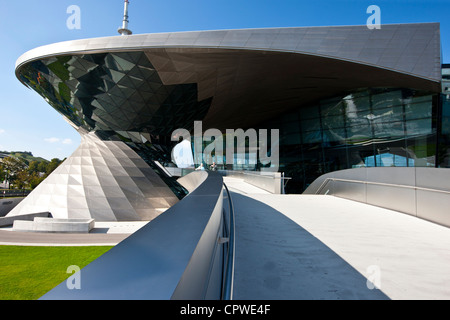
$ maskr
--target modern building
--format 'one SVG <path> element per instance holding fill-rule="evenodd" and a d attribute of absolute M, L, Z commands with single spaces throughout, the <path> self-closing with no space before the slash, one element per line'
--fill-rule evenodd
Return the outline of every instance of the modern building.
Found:
<path fill-rule="evenodd" d="M 313 27 L 207 31 L 128 35 L 63 42 L 40 47 L 26 53 L 17 60 L 16 75 L 22 83 L 39 94 L 69 122 L 82 136 L 81 147 L 9 215 L 48 211 L 55 217 L 90 217 L 100 220 L 150 220 L 181 199 L 187 192 L 164 168 L 173 165 L 171 151 L 178 142 L 170 138 L 175 129 L 183 128 L 193 133 L 195 121 L 202 121 L 202 131 L 213 128 L 223 132 L 227 129 L 279 129 L 279 171 L 291 178 L 285 190 L 289 193 L 301 193 L 320 175 L 337 170 L 361 167 L 399 166 L 404 167 L 450 167 L 450 115 L 449 66 L 442 64 L 439 23 L 434 23 L 384 25 L 379 29 L 369 29 L 365 26 Z M 265 164 L 234 163 L 226 166 L 228 170 L 260 170 Z"/>

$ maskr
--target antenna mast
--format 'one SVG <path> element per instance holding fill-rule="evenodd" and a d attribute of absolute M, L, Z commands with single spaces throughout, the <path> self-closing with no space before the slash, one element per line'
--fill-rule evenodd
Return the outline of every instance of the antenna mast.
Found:
<path fill-rule="evenodd" d="M 123 26 L 118 29 L 119 34 L 124 35 L 131 35 L 132 33 L 132 31 L 128 29 L 128 8 L 129 2 L 128 0 L 124 0 L 124 15 L 122 25 Z"/>

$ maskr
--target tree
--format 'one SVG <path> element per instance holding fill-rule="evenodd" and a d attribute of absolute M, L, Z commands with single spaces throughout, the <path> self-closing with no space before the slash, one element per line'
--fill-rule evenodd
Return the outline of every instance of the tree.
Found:
<path fill-rule="evenodd" d="M 28 188 L 34 189 L 36 187 L 58 167 L 64 160 L 60 160 L 57 158 L 53 158 L 50 162 L 46 160 L 33 160 L 26 163 L 20 158 L 14 156 L 10 156 L 3 159 L 0 163 L 0 182 L 5 181 L 5 180 L 14 185 L 15 188 L 23 189 Z"/>
<path fill-rule="evenodd" d="M 38 168 L 38 172 L 45 173 L 47 172 L 48 161 L 41 161 L 40 163 L 39 161 Z"/>
<path fill-rule="evenodd" d="M 18 189 L 24 189 L 28 186 L 29 182 L 30 175 L 27 170 L 20 170 L 16 175 L 14 181 L 15 187 Z"/>
<path fill-rule="evenodd" d="M 29 187 L 32 189 L 36 188 L 45 178 L 45 176 L 40 176 L 39 173 L 33 173 L 32 175 L 31 173 L 28 182 L 29 180 Z"/>
<path fill-rule="evenodd" d="M 39 169 L 39 161 L 34 160 L 29 163 L 27 171 L 31 174 L 35 173 L 39 173 L 40 172 Z M 44 170 L 43 172 L 45 172 Z"/>
<path fill-rule="evenodd" d="M 6 180 L 6 168 L 5 170 L 1 161 L 0 164 L 0 182 L 2 182 Z"/>
<path fill-rule="evenodd" d="M 51 174 L 62 162 L 61 160 L 57 158 L 53 158 L 50 162 L 51 163 L 48 163 L 46 172 L 47 176 Z"/>
<path fill-rule="evenodd" d="M 2 161 L 2 166 L 6 176 L 5 180 L 12 184 L 17 178 L 18 174 L 22 171 L 26 169 L 26 164 L 22 161 L 19 159 L 15 157 L 9 156 L 10 157 L 5 157 Z"/>

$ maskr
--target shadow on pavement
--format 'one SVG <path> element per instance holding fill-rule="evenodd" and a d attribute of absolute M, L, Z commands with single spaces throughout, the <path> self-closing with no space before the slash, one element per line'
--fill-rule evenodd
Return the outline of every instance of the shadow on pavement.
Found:
<path fill-rule="evenodd" d="M 377 289 L 369 289 L 366 278 L 322 242 L 300 226 L 288 218 L 280 212 L 265 204 L 240 194 L 232 192 L 231 196 L 234 204 L 236 232 L 234 299 L 267 300 L 378 300 L 390 299 L 383 292 Z"/>

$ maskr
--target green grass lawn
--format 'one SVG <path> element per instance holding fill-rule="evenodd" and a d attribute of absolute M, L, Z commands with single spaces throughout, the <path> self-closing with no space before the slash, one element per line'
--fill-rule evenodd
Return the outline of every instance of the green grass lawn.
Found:
<path fill-rule="evenodd" d="M 73 264 L 82 268 L 113 247 L 106 246 L 76 247 L 39 247 L 17 246 L 0 246 L 0 300 L 33 300 L 37 299 L 72 275 L 67 272 L 67 268 Z"/>

